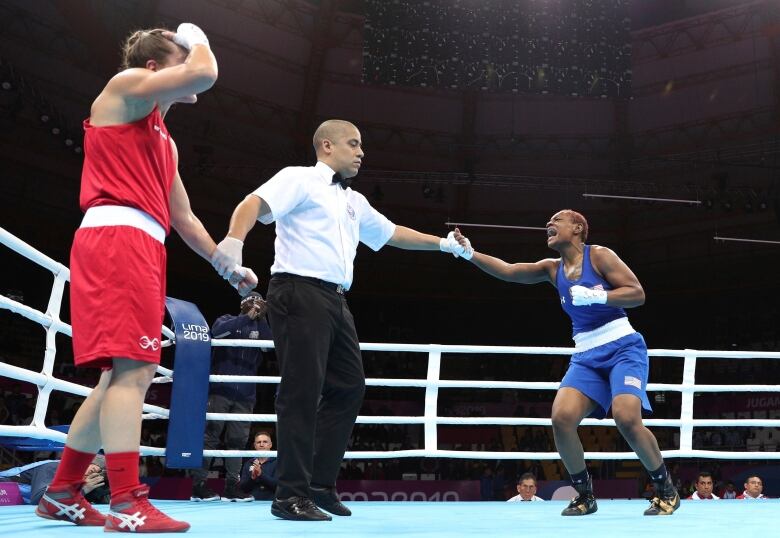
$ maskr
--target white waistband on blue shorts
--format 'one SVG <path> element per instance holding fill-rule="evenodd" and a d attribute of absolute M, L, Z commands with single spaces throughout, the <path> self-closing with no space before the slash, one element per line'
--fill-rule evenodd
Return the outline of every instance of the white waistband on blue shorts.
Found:
<path fill-rule="evenodd" d="M 92 207 L 87 210 L 85 214 L 80 227 L 85 228 L 91 227 L 114 226 L 130 226 L 139 229 L 143 231 L 162 244 L 164 244 L 166 234 L 164 228 L 152 217 L 144 211 L 132 207 L 104 205 Z"/>
<path fill-rule="evenodd" d="M 575 344 L 575 352 L 577 353 L 589 350 L 595 348 L 636 332 L 631 325 L 627 317 L 621 317 L 593 330 L 579 333 L 573 336 Z"/>

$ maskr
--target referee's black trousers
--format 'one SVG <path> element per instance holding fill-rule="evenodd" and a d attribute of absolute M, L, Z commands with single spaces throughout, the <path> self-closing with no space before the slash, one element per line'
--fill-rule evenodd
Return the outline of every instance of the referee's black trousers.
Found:
<path fill-rule="evenodd" d="M 333 289 L 303 277 L 275 275 L 270 280 L 267 301 L 281 379 L 275 405 L 277 416 L 277 474 L 279 481 L 275 497 L 283 499 L 293 496 L 311 497 L 310 485 L 331 487 L 335 485 L 346 448 L 365 393 L 365 378 L 354 321 L 345 298 Z"/>

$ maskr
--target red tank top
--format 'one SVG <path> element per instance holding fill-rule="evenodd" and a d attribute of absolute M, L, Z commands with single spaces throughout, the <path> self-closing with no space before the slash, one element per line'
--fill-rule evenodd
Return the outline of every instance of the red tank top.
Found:
<path fill-rule="evenodd" d="M 91 126 L 89 118 L 83 121 L 85 156 L 81 181 L 80 206 L 83 212 L 92 206 L 115 205 L 134 207 L 147 213 L 163 226 L 167 234 L 170 224 L 170 213 L 169 204 L 170 190 L 176 170 L 172 147 L 168 132 L 157 107 L 148 115 L 132 123 L 100 127 Z"/>

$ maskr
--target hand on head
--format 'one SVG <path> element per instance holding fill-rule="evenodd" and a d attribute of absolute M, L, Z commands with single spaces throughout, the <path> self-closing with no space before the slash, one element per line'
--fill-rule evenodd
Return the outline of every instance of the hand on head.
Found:
<path fill-rule="evenodd" d="M 197 26 L 191 23 L 183 23 L 178 26 L 176 33 L 164 32 L 163 34 L 166 38 L 170 39 L 175 43 L 190 51 L 194 45 L 202 45 L 209 46 L 209 42 L 204 32 Z"/>

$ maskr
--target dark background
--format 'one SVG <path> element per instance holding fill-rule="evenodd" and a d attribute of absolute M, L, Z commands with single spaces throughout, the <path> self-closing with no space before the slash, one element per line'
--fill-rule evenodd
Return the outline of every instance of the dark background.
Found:
<path fill-rule="evenodd" d="M 220 64 L 220 80 L 195 106 L 179 106 L 165 119 L 180 148 L 182 174 L 195 210 L 216 240 L 224 236 L 233 206 L 283 165 L 313 163 L 310 136 L 317 123 L 332 116 L 351 120 L 361 128 L 366 150 L 365 166 L 354 186 L 392 221 L 444 236 L 447 221 L 542 227 L 554 211 L 568 206 L 584 213 L 591 222 L 590 242 L 611 247 L 635 270 L 647 292 L 647 304 L 630 315 L 652 347 L 731 348 L 777 341 L 779 246 L 714 241 L 714 235 L 780 240 L 778 196 L 780 80 L 778 3 L 770 1 L 664 1 L 623 3 L 631 15 L 632 99 L 528 94 L 495 90 L 425 88 L 362 84 L 364 3 L 359 1 L 274 1 L 206 0 L 22 2 L 0 1 L 0 55 L 10 88 L 0 92 L 1 220 L 4 228 L 66 265 L 72 236 L 79 223 L 80 123 L 88 115 L 90 103 L 117 68 L 119 44 L 132 29 L 190 20 L 204 27 Z M 488 344 L 568 345 L 570 328 L 549 285 L 526 287 L 494 281 L 469 265 L 441 254 L 404 252 L 389 247 L 376 254 L 361 246 L 357 255 L 354 285 L 349 297 L 362 341 L 392 341 L 389 328 L 401 328 L 403 341 Z M 198 303 L 209 320 L 238 307 L 235 294 L 173 234 L 169 239 L 169 294 Z M 533 261 L 556 254 L 545 248 L 544 232 L 464 228 L 477 249 L 514 261 Z M 22 293 L 24 302 L 42 308 L 48 299 L 49 276 L 7 250 L 0 268 L 3 293 Z M 247 241 L 244 260 L 259 273 L 263 292 L 273 254 L 273 229 L 258 225 Z M 690 199 L 706 202 L 700 206 L 585 198 L 584 193 Z"/>

